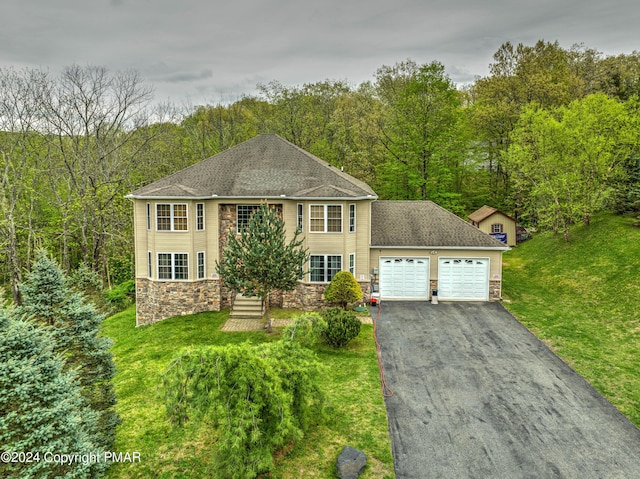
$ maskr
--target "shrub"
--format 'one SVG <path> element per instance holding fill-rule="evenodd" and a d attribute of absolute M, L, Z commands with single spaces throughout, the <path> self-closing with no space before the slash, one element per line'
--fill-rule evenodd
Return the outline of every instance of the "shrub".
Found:
<path fill-rule="evenodd" d="M 316 378 L 321 366 L 312 351 L 292 341 L 279 341 L 256 346 L 245 344 L 220 347 L 202 347 L 188 351 L 178 357 L 163 376 L 163 389 L 167 414 L 173 423 L 180 425 L 192 418 L 210 417 L 220 433 L 215 458 L 218 478 L 253 478 L 272 469 L 275 452 L 290 442 L 300 439 L 314 420 L 322 417 L 323 396 L 317 385 Z"/>
<path fill-rule="evenodd" d="M 330 303 L 336 303 L 341 305 L 345 310 L 348 303 L 353 303 L 361 300 L 363 295 L 362 290 L 355 278 L 349 271 L 340 271 L 334 275 L 324 294 L 325 300 Z"/>
<path fill-rule="evenodd" d="M 296 317 L 295 316 L 293 324 L 286 327 L 282 334 L 282 339 L 285 341 L 294 341 L 308 347 L 312 346 L 322 339 L 321 333 L 326 326 L 324 319 L 317 313 L 307 313 Z"/>
<path fill-rule="evenodd" d="M 337 348 L 345 346 L 351 340 L 358 336 L 361 328 L 361 322 L 357 318 L 353 312 L 338 308 L 331 308 L 321 313 L 326 325 L 321 332 L 322 337 L 329 345 Z"/>
<path fill-rule="evenodd" d="M 131 279 L 123 282 L 106 291 L 105 297 L 107 302 L 115 309 L 119 311 L 124 309 L 135 302 L 135 280 Z"/>

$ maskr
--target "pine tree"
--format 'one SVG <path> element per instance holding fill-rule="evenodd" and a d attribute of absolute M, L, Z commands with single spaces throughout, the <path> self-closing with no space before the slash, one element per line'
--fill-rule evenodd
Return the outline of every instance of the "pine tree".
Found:
<path fill-rule="evenodd" d="M 112 341 L 99 335 L 99 328 L 105 316 L 98 313 L 93 305 L 86 303 L 81 294 L 72 292 L 68 286 L 68 280 L 54 261 L 49 258 L 45 252 L 40 251 L 31 271 L 22 287 L 23 305 L 18 311 L 32 320 L 49 327 L 56 343 L 55 350 L 64 354 L 66 371 L 73 370 L 78 372 L 82 394 L 88 401 L 91 408 L 99 416 L 95 432 L 96 442 L 106 450 L 112 449 L 115 441 L 115 429 L 121 420 L 114 410 L 116 398 L 111 381 L 116 371 L 112 356 L 109 351 Z"/>
<path fill-rule="evenodd" d="M 307 250 L 302 247 L 303 241 L 297 237 L 301 234 L 297 229 L 293 238 L 288 244 L 285 237 L 285 224 L 276 211 L 264 204 L 251 215 L 248 226 L 238 236 L 230 233 L 227 247 L 223 250 L 222 261 L 215 265 L 225 284 L 233 290 L 245 294 L 258 296 L 264 301 L 268 332 L 272 331 L 269 302 L 270 293 L 277 290 L 292 291 L 303 277 L 303 266 L 308 258 Z"/>
<path fill-rule="evenodd" d="M 92 432 L 96 427 L 97 416 L 88 406 L 73 371 L 65 371 L 63 358 L 55 352 L 56 344 L 54 338 L 46 328 L 8 315 L 0 310 L 0 442 L 4 453 L 29 453 L 31 461 L 5 462 L 0 463 L 0 477 L 41 478 L 95 478 L 106 468 L 106 464 L 99 460 L 100 446 L 94 441 Z M 64 452 L 86 458 L 66 465 L 45 460 L 45 453 L 63 453 Z"/>

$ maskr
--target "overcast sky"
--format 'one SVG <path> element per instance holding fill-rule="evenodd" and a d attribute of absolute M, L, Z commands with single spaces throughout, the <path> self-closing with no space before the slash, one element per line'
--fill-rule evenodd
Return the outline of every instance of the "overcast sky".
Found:
<path fill-rule="evenodd" d="M 0 6 L 0 66 L 43 68 L 56 75 L 64 65 L 103 65 L 111 71 L 135 68 L 155 90 L 155 102 L 171 101 L 176 104 L 197 104 L 235 101 L 243 94 L 253 94 L 257 84 L 275 80 L 290 86 L 330 79 L 348 81 L 354 85 L 373 79 L 376 69 L 410 58 L 420 64 L 437 60 L 444 64 L 448 75 L 458 84 L 473 81 L 474 77 L 487 75 L 493 53 L 506 41 L 532 45 L 539 39 L 558 41 L 565 49 L 578 42 L 607 54 L 629 53 L 640 48 L 640 0 L 323 0 L 317 1 L 293 0 L 3 0 Z"/>

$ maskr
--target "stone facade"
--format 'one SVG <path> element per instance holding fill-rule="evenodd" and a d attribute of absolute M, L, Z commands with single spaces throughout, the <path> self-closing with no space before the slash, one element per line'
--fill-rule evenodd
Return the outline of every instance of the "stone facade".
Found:
<path fill-rule="evenodd" d="M 221 288 L 220 281 L 215 279 L 192 282 L 181 282 L 177 281 L 169 282 L 152 281 L 145 278 L 136 278 L 136 325 L 139 326 L 154 323 L 170 317 L 197 313 L 207 311 L 217 311 L 230 306 L 231 298 L 228 293 L 221 296 Z"/>

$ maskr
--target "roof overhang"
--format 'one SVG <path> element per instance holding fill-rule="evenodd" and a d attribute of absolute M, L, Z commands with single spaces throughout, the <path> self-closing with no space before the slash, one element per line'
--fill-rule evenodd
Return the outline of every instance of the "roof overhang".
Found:
<path fill-rule="evenodd" d="M 179 200 L 183 201 L 190 200 L 194 200 L 198 201 L 205 200 L 212 200 L 219 199 L 240 201 L 243 200 L 283 200 L 288 199 L 292 200 L 333 201 L 346 201 L 369 200 L 375 200 L 379 197 L 371 195 L 352 197 L 319 197 L 297 196 L 280 195 L 276 196 L 219 196 L 215 195 L 203 196 L 153 196 L 128 194 L 124 197 L 130 199 L 153 200 Z"/>
<path fill-rule="evenodd" d="M 433 250 L 460 250 L 483 251 L 508 251 L 512 248 L 507 246 L 502 247 L 476 246 L 410 246 L 406 245 L 390 246 L 381 246 L 371 245 L 369 249 L 410 249 Z"/>

